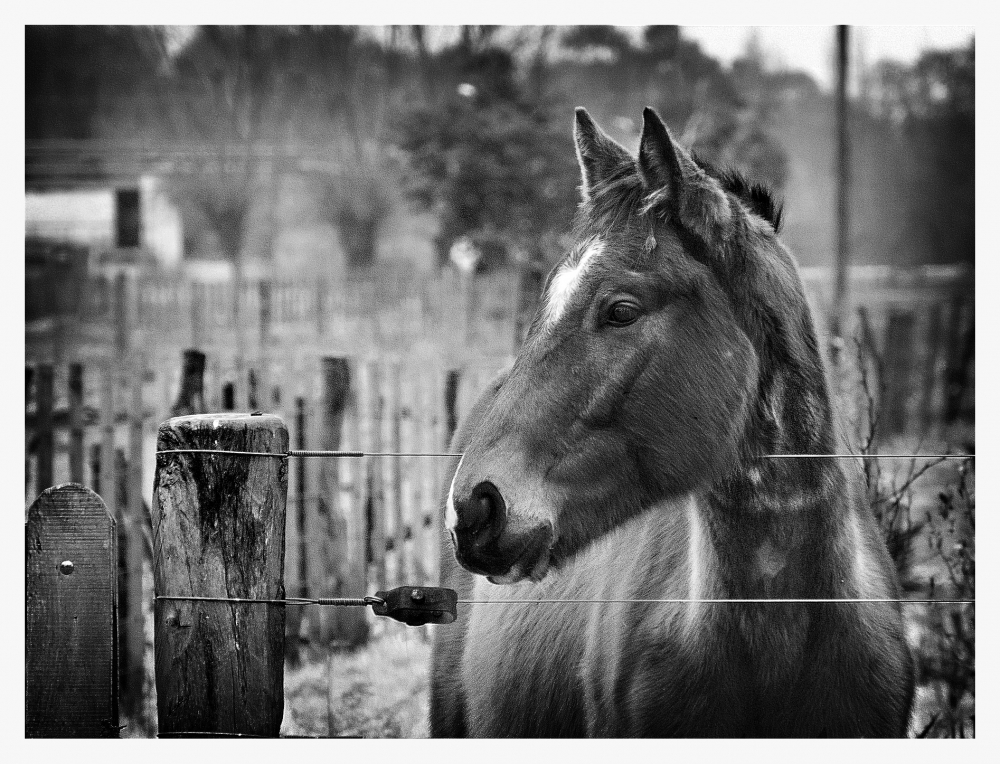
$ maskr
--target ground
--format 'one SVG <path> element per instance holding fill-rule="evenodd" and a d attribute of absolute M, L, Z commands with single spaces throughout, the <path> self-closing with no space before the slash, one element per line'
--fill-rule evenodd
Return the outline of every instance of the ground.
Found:
<path fill-rule="evenodd" d="M 372 639 L 364 648 L 354 651 L 328 651 L 309 648 L 303 650 L 303 663 L 295 668 L 285 665 L 285 711 L 281 727 L 281 736 L 389 738 L 413 738 L 428 737 L 428 685 L 431 641 L 426 627 L 414 628 L 381 619 L 374 626 Z"/>

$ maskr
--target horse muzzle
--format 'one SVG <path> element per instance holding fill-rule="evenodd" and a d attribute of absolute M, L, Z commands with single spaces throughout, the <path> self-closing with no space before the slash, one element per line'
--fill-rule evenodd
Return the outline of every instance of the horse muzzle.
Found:
<path fill-rule="evenodd" d="M 537 581 L 541 580 L 548 570 L 554 534 L 551 523 L 523 521 L 511 513 L 502 495 L 493 483 L 485 481 L 477 484 L 466 498 L 452 497 L 456 521 L 451 530 L 457 561 L 470 572 L 485 576 L 495 584 L 511 584 L 527 578 Z"/>

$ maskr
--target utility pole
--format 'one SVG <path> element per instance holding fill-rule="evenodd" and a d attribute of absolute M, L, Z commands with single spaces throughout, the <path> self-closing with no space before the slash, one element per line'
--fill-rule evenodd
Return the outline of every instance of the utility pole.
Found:
<path fill-rule="evenodd" d="M 849 26 L 840 24 L 837 29 L 837 80 L 836 125 L 837 144 L 836 159 L 837 190 L 836 249 L 836 267 L 832 314 L 830 318 L 831 342 L 831 359 L 835 366 L 839 365 L 840 356 L 844 346 L 845 310 L 850 253 L 849 246 L 849 224 L 850 156 L 849 152 L 847 87 Z"/>

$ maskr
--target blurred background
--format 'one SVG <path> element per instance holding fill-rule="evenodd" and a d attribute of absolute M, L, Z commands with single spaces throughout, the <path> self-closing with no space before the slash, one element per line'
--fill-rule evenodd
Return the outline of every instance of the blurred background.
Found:
<path fill-rule="evenodd" d="M 456 422 L 495 372 L 512 360 L 538 300 L 545 273 L 566 251 L 579 180 L 572 139 L 572 107 L 584 105 L 609 134 L 634 151 L 644 105 L 655 107 L 680 141 L 716 165 L 737 167 L 785 200 L 784 240 L 794 253 L 828 340 L 849 449 L 862 452 L 974 453 L 974 191 L 975 45 L 971 27 L 626 27 L 590 26 L 167 27 L 26 26 L 25 282 L 26 502 L 47 487 L 70 479 L 94 487 L 119 520 L 122 707 L 130 735 L 155 735 L 155 689 L 152 683 L 148 503 L 152 492 L 156 427 L 171 415 L 211 411 L 273 410 L 288 422 L 293 447 L 431 452 L 445 449 Z M 290 464 L 286 573 L 288 596 L 360 596 L 381 586 L 436 580 L 440 488 L 454 460 L 373 459 L 361 464 Z M 427 629 L 288 610 L 285 733 L 316 735 L 413 736 L 426 734 Z M 868 460 L 869 491 L 908 594 L 974 598 L 974 463 Z M 973 607 L 906 608 L 922 672 L 914 735 L 962 736 L 974 734 Z M 383 677 L 387 660 L 396 666 L 396 682 Z"/>

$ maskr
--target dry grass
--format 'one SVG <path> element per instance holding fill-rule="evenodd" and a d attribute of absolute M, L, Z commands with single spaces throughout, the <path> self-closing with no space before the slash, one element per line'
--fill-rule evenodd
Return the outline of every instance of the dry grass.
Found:
<path fill-rule="evenodd" d="M 431 645 L 426 627 L 415 628 L 381 619 L 373 625 L 372 637 L 365 647 L 353 651 L 310 648 L 303 651 L 303 663 L 297 668 L 285 667 L 285 712 L 281 727 L 281 736 L 389 738 L 413 738 L 428 737 L 428 688 Z"/>

